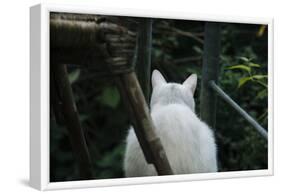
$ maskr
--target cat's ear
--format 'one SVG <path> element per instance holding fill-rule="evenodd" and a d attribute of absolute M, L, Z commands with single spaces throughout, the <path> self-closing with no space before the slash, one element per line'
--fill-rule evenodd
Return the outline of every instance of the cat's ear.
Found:
<path fill-rule="evenodd" d="M 152 87 L 154 88 L 155 86 L 167 83 L 165 79 L 162 75 L 158 70 L 154 70 L 152 74 Z"/>
<path fill-rule="evenodd" d="M 183 85 L 191 89 L 191 90 L 194 95 L 196 89 L 197 83 L 197 75 L 195 74 L 193 74 L 189 76 L 183 83 Z"/>

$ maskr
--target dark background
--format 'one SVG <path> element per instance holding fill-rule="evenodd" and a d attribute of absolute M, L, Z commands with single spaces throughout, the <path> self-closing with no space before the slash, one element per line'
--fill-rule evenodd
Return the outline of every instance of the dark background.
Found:
<path fill-rule="evenodd" d="M 80 69 L 69 67 L 69 74 L 77 106 L 85 133 L 93 164 L 95 178 L 99 179 L 106 178 L 119 178 L 124 176 L 122 164 L 124 155 L 125 140 L 130 124 L 127 112 L 115 84 L 109 79 L 93 79 L 93 72 L 89 69 Z M 267 99 L 267 48 L 268 40 L 267 27 L 261 25 L 222 23 L 221 40 L 220 70 L 219 83 L 223 90 L 263 126 L 267 130 L 267 110 L 268 106 Z M 169 82 L 182 82 L 192 73 L 196 73 L 199 77 L 197 90 L 195 95 L 197 115 L 199 111 L 199 101 L 204 33 L 204 22 L 181 20 L 172 20 L 154 19 L 153 27 L 152 69 L 159 69 Z M 267 142 L 239 115 L 229 106 L 219 99 L 217 106 L 217 117 L 216 138 L 218 150 L 219 171 L 229 171 L 263 169 L 267 169 Z M 52 115 L 50 121 L 50 181 L 62 181 L 79 180 L 78 169 L 70 144 L 65 127 L 61 125 L 57 125 Z M 245 77 L 251 77 L 252 79 L 239 86 Z"/>

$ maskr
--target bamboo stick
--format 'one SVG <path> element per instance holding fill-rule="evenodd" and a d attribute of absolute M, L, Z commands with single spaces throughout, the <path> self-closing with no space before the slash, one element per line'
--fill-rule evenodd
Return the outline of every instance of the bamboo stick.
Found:
<path fill-rule="evenodd" d="M 159 175 L 172 175 L 173 173 L 167 157 L 164 149 L 162 145 L 160 140 L 155 131 L 155 127 L 151 118 L 147 104 L 136 76 L 135 72 L 132 72 L 120 75 L 116 79 L 120 89 L 124 102 L 127 106 L 127 107 L 132 119 L 135 132 L 146 159 L 148 163 L 153 163 Z"/>
<path fill-rule="evenodd" d="M 74 99 L 71 86 L 68 77 L 66 65 L 53 64 L 53 67 L 55 78 L 56 83 L 61 94 L 62 106 L 62 110 L 71 145 L 74 152 L 75 157 L 78 163 L 80 176 L 80 179 L 89 179 L 93 178 L 92 173 L 92 167 L 91 160 L 87 146 L 83 130 L 80 122 L 78 113 L 76 105 Z"/>

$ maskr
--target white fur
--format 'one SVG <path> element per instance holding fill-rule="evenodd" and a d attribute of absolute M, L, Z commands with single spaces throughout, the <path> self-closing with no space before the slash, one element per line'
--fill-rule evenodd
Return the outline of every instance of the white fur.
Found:
<path fill-rule="evenodd" d="M 194 173 L 213 172 L 217 172 L 216 149 L 215 140 L 212 130 L 203 122 L 198 118 L 194 112 L 195 107 L 193 95 L 194 94 L 197 82 L 197 76 L 194 74 L 185 80 L 183 84 L 167 83 L 166 81 L 159 71 L 154 70 L 152 76 L 152 83 L 153 89 L 150 106 L 151 106 L 151 115 L 156 127 L 156 132 L 160 139 L 172 168 L 174 174 L 183 174 Z M 127 144 L 124 163 L 125 177 L 152 176 L 158 175 L 153 165 L 147 164 L 133 129 L 131 127 L 127 139 Z"/>

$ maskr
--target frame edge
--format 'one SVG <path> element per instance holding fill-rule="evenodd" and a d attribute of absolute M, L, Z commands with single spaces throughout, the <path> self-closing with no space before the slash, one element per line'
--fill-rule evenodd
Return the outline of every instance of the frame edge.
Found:
<path fill-rule="evenodd" d="M 38 190 L 42 190 L 41 165 L 41 114 L 40 101 L 41 103 L 40 96 L 40 81 L 41 73 L 40 75 L 41 63 L 41 5 L 40 4 L 30 7 L 30 171 L 30 175 L 29 182 L 30 186 Z"/>

